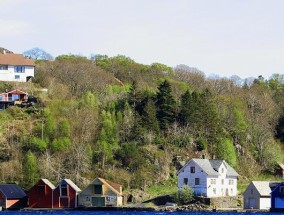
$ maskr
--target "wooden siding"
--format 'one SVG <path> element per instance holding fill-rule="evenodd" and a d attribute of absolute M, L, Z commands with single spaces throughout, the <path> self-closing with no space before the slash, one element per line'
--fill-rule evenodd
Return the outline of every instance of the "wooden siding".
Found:
<path fill-rule="evenodd" d="M 79 195 L 78 201 L 80 206 L 90 207 L 99 206 L 122 206 L 122 196 L 119 195 L 115 192 L 107 185 L 103 183 L 99 179 L 95 179 L 92 183 L 87 186 Z M 101 185 L 102 187 L 102 194 L 95 194 L 94 189 L 95 184 L 96 185 Z"/>
<path fill-rule="evenodd" d="M 46 184 L 45 183 L 44 181 L 40 180 L 29 190 L 29 207 L 32 208 L 52 208 L 52 201 L 53 189 Z M 44 192 L 41 191 L 39 187 L 41 186 Z"/>

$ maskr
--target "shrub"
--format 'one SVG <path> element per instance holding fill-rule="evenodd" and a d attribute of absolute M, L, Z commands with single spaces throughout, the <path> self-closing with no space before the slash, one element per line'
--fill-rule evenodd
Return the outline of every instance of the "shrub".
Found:
<path fill-rule="evenodd" d="M 190 203 L 193 199 L 194 195 L 194 192 L 192 188 L 188 186 L 183 186 L 182 188 L 177 191 L 174 197 L 175 202 L 179 205 L 182 205 Z"/>

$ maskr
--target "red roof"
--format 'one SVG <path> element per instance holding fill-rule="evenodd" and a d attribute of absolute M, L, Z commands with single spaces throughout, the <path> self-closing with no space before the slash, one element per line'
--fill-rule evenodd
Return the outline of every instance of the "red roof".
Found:
<path fill-rule="evenodd" d="M 121 186 L 121 185 L 117 183 L 112 182 L 102 178 L 98 178 L 99 180 L 103 182 L 103 183 L 108 185 L 112 188 L 119 194 L 121 195 L 121 188 L 120 190 Z"/>
<path fill-rule="evenodd" d="M 4 54 L 0 54 L 0 65 L 14 65 L 31 66 L 35 66 L 34 60 L 25 58 L 22 54 L 13 54 L 8 53 Z"/>

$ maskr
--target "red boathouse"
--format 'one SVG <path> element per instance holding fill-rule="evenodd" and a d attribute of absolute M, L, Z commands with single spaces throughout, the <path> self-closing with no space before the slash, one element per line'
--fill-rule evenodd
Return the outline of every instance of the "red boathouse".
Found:
<path fill-rule="evenodd" d="M 47 179 L 40 179 L 34 186 L 29 189 L 29 207 L 32 208 L 52 208 L 53 195 L 53 191 L 55 188 L 55 186 Z"/>
<path fill-rule="evenodd" d="M 60 182 L 56 187 L 53 192 L 53 208 L 77 208 L 78 204 L 78 195 L 81 191 L 81 189 L 76 186 L 70 179 L 64 179 L 60 181 Z"/>

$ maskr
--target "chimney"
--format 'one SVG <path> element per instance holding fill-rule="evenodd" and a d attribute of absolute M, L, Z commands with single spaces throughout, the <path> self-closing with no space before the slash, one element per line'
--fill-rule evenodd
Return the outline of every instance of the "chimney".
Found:
<path fill-rule="evenodd" d="M 206 159 L 206 158 L 205 154 L 202 154 L 202 159 Z"/>

